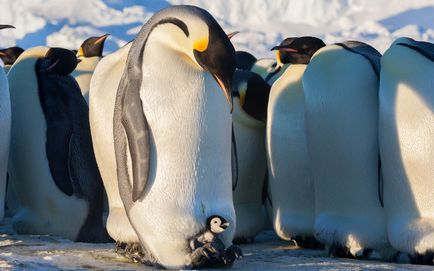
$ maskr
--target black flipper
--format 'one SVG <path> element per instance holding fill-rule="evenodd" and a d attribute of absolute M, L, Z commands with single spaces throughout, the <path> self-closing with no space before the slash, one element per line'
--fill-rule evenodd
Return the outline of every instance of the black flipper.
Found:
<path fill-rule="evenodd" d="M 67 111 L 64 110 L 67 106 L 68 101 L 63 92 L 59 91 L 66 83 L 58 74 L 45 74 L 38 72 L 38 63 L 36 69 L 38 77 L 39 95 L 42 108 L 45 116 L 47 127 L 46 138 L 47 136 L 46 148 L 46 152 L 50 170 L 54 181 L 58 188 L 64 193 L 70 197 L 74 192 L 69 170 L 69 156 L 70 154 L 69 145 L 72 134 L 72 123 Z"/>
<path fill-rule="evenodd" d="M 376 49 L 369 45 L 365 43 L 357 41 L 348 41 L 341 43 L 337 43 L 336 45 L 343 47 L 343 48 L 352 52 L 360 55 L 364 57 L 369 61 L 377 76 L 379 78 L 380 74 L 381 64 L 381 55 Z"/>
<path fill-rule="evenodd" d="M 232 188 L 233 192 L 236 188 L 238 183 L 238 161 L 236 144 L 236 140 L 235 138 L 233 124 L 232 126 L 232 138 L 231 143 L 232 141 L 231 148 L 231 158 L 232 178 Z"/>
<path fill-rule="evenodd" d="M 262 189 L 262 202 L 264 205 L 267 199 L 271 207 L 273 206 L 272 200 L 269 191 L 269 181 L 268 174 L 269 176 L 268 168 L 267 168 L 265 173 L 263 186 Z"/>

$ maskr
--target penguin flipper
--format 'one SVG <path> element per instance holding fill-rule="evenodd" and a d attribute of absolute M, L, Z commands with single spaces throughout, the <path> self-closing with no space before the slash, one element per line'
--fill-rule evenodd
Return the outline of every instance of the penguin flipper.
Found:
<path fill-rule="evenodd" d="M 122 122 L 128 141 L 129 152 L 131 156 L 133 181 L 132 194 L 132 198 L 135 203 L 143 194 L 147 182 L 149 171 L 149 128 L 138 93 L 127 91 L 124 98 L 124 104 L 122 114 Z"/>
<path fill-rule="evenodd" d="M 236 141 L 234 133 L 233 124 L 232 126 L 232 131 L 231 150 L 231 158 L 232 178 L 232 189 L 233 191 L 236 189 L 238 181 L 238 161 L 236 145 Z"/>
<path fill-rule="evenodd" d="M 402 38 L 402 42 L 398 42 L 397 45 L 399 45 L 407 47 L 412 49 L 418 52 L 432 61 L 434 61 L 434 46 L 432 43 L 420 41 L 416 41 L 410 38 Z"/>
<path fill-rule="evenodd" d="M 71 182 L 68 162 L 69 158 L 69 146 L 72 135 L 72 124 L 67 112 L 61 109 L 67 107 L 67 102 L 61 90 L 69 82 L 56 75 L 40 73 L 41 61 L 38 61 L 36 67 L 38 82 L 39 95 L 41 104 L 46 120 L 47 126 L 46 137 L 46 153 L 51 174 L 55 184 L 62 192 L 69 196 L 73 195 L 73 186 Z"/>

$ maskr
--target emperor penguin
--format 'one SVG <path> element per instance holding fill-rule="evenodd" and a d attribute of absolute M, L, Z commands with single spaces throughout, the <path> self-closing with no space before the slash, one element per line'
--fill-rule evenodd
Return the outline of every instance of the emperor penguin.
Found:
<path fill-rule="evenodd" d="M 237 225 L 235 233 L 235 241 L 240 243 L 253 241 L 255 236 L 261 232 L 264 228 L 267 217 L 263 198 L 264 180 L 266 172 L 265 133 L 265 126 L 268 98 L 270 90 L 270 86 L 258 75 L 249 71 L 236 70 L 232 86 L 234 99 L 233 124 L 237 157 L 238 171 L 238 177 L 236 185 L 233 192 L 233 197 L 237 221 Z"/>
<path fill-rule="evenodd" d="M 432 87 L 434 83 L 434 44 L 426 42 L 415 41 L 409 38 L 401 38 L 396 40 L 384 54 L 381 60 L 381 74 L 379 100 L 380 106 L 379 131 L 380 155 L 384 181 L 384 204 L 387 220 L 388 237 L 391 244 L 397 250 L 410 254 L 413 263 L 433 265 L 434 245 L 434 200 L 432 196 L 434 185 L 434 92 Z"/>
<path fill-rule="evenodd" d="M 104 57 L 98 65 L 91 80 L 90 99 L 90 119 L 94 150 L 108 196 L 110 210 L 107 225 L 109 234 L 118 242 L 134 243 L 139 241 L 145 253 L 144 262 L 161 265 L 167 268 L 201 267 L 205 255 L 221 255 L 222 259 L 232 258 L 226 253 L 233 251 L 232 241 L 235 230 L 235 214 L 232 197 L 231 152 L 232 106 L 231 82 L 235 68 L 235 50 L 223 30 L 207 11 L 193 6 L 182 5 L 168 7 L 154 14 L 132 42 L 115 52 Z M 199 258 L 191 257 L 198 254 L 189 245 L 189 240 L 206 229 L 207 219 L 214 215 L 222 217 L 229 223 L 229 227 L 218 237 L 224 244 L 225 252 L 212 247 L 211 243 L 199 248 Z"/>
<path fill-rule="evenodd" d="M 8 171 L 11 183 L 23 208 L 13 217 L 13 229 L 20 234 L 48 234 L 61 236 L 75 241 L 86 242 L 108 242 L 109 238 L 102 222 L 103 187 L 93 152 L 88 117 L 88 108 L 76 82 L 69 74 L 73 71 L 77 63 L 77 58 L 71 51 L 60 48 L 36 47 L 24 51 L 14 64 L 8 74 L 11 95 L 12 121 L 11 144 Z"/>
<path fill-rule="evenodd" d="M 4 216 L 4 212 L 7 177 L 8 158 L 9 152 L 10 141 L 11 119 L 11 108 L 10 99 L 9 86 L 5 71 L 0 68 L 0 132 L 1 130 L 0 139 L 0 221 Z M 9 25 L 0 25 L 0 29 L 14 28 L 13 26 Z"/>
<path fill-rule="evenodd" d="M 3 62 L 4 64 L 3 68 L 6 74 L 7 74 L 10 69 L 10 68 L 16 60 L 21 54 L 21 53 L 25 50 L 20 47 L 14 46 L 16 47 L 11 47 L 4 49 L 0 49 L 0 58 Z"/>
<path fill-rule="evenodd" d="M 325 245 L 330 255 L 341 257 L 369 257 L 373 249 L 384 257 L 388 257 L 390 246 L 387 239 L 385 213 L 379 198 L 379 183 L 380 179 L 378 133 L 378 99 L 380 60 L 381 54 L 371 46 L 357 41 L 350 41 L 323 47 L 314 54 L 304 73 L 302 81 L 305 98 L 305 118 L 308 148 L 314 182 L 316 214 L 314 228 L 314 236 Z"/>
<path fill-rule="evenodd" d="M 76 68 L 71 74 L 77 82 L 80 88 L 81 92 L 87 103 L 89 102 L 89 95 L 90 81 L 94 71 L 102 56 L 104 43 L 107 38 L 110 34 L 106 34 L 99 37 L 91 37 L 85 40 L 80 47 L 76 54 L 79 61 Z"/>
<path fill-rule="evenodd" d="M 318 243 L 313 236 L 313 231 L 315 216 L 314 186 L 312 176 L 305 129 L 304 104 L 304 92 L 302 82 L 302 77 L 311 57 L 316 51 L 325 46 L 324 42 L 320 38 L 306 36 L 293 39 L 292 43 L 285 44 L 273 48 L 279 50 L 282 57 L 282 62 L 289 63 L 288 67 L 272 86 L 268 106 L 266 138 L 269 186 L 269 193 L 272 200 L 273 216 L 272 223 L 275 231 L 279 237 L 285 240 L 295 240 L 298 245 L 306 247 L 319 247 Z"/>

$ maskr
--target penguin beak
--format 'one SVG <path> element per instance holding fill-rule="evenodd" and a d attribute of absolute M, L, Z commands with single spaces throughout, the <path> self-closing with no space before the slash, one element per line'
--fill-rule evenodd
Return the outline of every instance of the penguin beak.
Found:
<path fill-rule="evenodd" d="M 299 51 L 295 49 L 285 46 L 274 46 L 270 51 L 278 50 L 281 51 L 292 53 L 298 53 Z"/>
<path fill-rule="evenodd" d="M 225 229 L 229 227 L 229 222 L 224 222 L 226 223 L 221 224 L 221 228 Z"/>
<path fill-rule="evenodd" d="M 96 40 L 95 39 L 94 45 L 96 45 L 106 40 L 109 35 L 110 37 L 110 34 L 106 34 L 100 37 Z"/>
<path fill-rule="evenodd" d="M 233 110 L 232 92 L 231 89 L 231 81 L 233 80 L 226 80 L 221 76 L 220 78 L 218 75 L 214 74 L 213 73 L 213 77 L 217 82 L 223 91 L 224 94 L 230 107 L 230 111 L 232 114 Z"/>
<path fill-rule="evenodd" d="M 241 32 L 237 31 L 233 31 L 235 32 L 232 32 L 228 34 L 227 35 L 227 36 L 230 40 L 231 38 Z"/>
<path fill-rule="evenodd" d="M 0 29 L 15 28 L 14 26 L 10 25 L 0 25 Z"/>
<path fill-rule="evenodd" d="M 0 57 L 7 57 L 10 56 L 6 53 L 2 51 L 0 51 Z"/>

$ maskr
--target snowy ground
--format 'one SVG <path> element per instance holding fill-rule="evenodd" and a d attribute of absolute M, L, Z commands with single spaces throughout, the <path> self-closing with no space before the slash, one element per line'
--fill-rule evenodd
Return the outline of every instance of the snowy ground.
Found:
<path fill-rule="evenodd" d="M 133 38 L 140 28 L 154 12 L 171 4 L 193 4 L 205 8 L 216 18 L 228 33 L 237 30 L 242 32 L 232 40 L 237 49 L 250 51 L 258 57 L 273 56 L 269 49 L 288 36 L 313 35 L 319 36 L 329 43 L 352 39 L 368 42 L 382 52 L 387 49 L 393 40 L 401 36 L 408 36 L 418 40 L 434 41 L 434 0 L 302 0 L 157 0 L 76 0 L 72 1 L 54 0 L 0 0 L 0 23 L 16 25 L 16 29 L 0 31 L 0 48 L 17 44 L 25 48 L 38 45 L 58 46 L 72 49 L 76 49 L 86 37 L 108 33 L 112 35 L 107 41 L 106 52 L 112 51 Z"/>
<path fill-rule="evenodd" d="M 0 270 L 89 270 L 152 270 L 152 268 L 131 263 L 114 252 L 114 244 L 96 244 L 74 243 L 63 239 L 47 236 L 32 236 L 14 235 L 10 226 L 10 220 L 6 219 L 0 225 Z M 300 249 L 289 243 L 279 240 L 272 232 L 266 232 L 258 238 L 256 243 L 243 246 L 244 258 L 236 262 L 231 270 L 363 270 L 434 270 L 429 266 L 420 266 L 405 264 L 385 263 L 383 262 L 328 258 L 324 250 L 312 250 Z"/>

